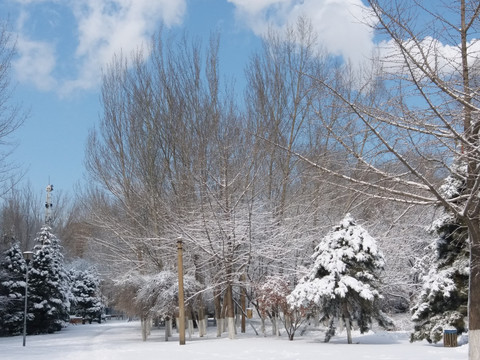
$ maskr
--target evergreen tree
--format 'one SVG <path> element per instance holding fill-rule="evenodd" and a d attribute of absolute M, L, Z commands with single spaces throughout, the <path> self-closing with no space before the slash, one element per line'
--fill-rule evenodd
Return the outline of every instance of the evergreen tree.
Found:
<path fill-rule="evenodd" d="M 18 244 L 14 244 L 11 248 L 4 252 L 0 270 L 0 336 L 21 334 L 23 329 L 24 311 L 25 278 L 26 268 L 26 263 Z"/>
<path fill-rule="evenodd" d="M 89 320 L 90 322 L 94 319 L 99 319 L 104 308 L 99 292 L 99 279 L 95 272 L 91 270 L 78 270 L 72 269 L 70 272 L 70 277 L 72 281 L 72 286 L 71 291 L 73 299 L 72 312 L 79 316 Z"/>
<path fill-rule="evenodd" d="M 425 340 L 436 343 L 442 339 L 444 330 L 454 328 L 460 334 L 467 331 L 466 322 L 467 317 L 469 274 L 469 245 L 467 228 L 458 217 L 449 214 L 445 214 L 433 224 L 432 230 L 439 236 L 430 247 L 432 251 L 430 255 L 420 261 L 416 267 L 422 269 L 427 269 L 421 277 L 423 284 L 421 292 L 416 303 L 411 310 L 414 323 L 414 331 L 411 335 L 411 341 Z M 454 199 L 460 196 L 464 187 L 464 183 L 461 176 L 462 170 L 459 166 L 457 174 L 448 177 L 441 189 L 447 198 Z"/>
<path fill-rule="evenodd" d="M 69 320 L 70 297 L 68 278 L 63 262 L 63 256 L 60 251 L 59 241 L 51 231 L 51 227 L 44 225 L 38 234 L 35 247 L 36 251 L 33 259 L 32 268 L 29 277 L 29 312 L 33 313 L 33 318 L 29 323 L 27 328 L 29 333 L 49 333 L 60 330 Z"/>
<path fill-rule="evenodd" d="M 335 333 L 339 320 L 343 322 L 347 331 L 348 343 L 352 343 L 351 332 L 354 320 L 358 325 L 359 330 L 363 333 L 369 329 L 373 318 L 383 327 L 392 326 L 391 321 L 379 310 L 378 301 L 381 297 L 378 289 L 380 284 L 378 274 L 384 266 L 384 259 L 382 254 L 378 249 L 375 241 L 362 226 L 357 225 L 353 217 L 348 214 L 343 221 L 330 232 L 325 237 L 316 247 L 313 256 L 313 265 L 309 272 L 295 288 L 288 298 L 289 303 L 296 308 L 309 308 L 316 307 L 323 315 L 323 320 L 328 321 L 329 325 L 325 340 L 327 343 Z"/>

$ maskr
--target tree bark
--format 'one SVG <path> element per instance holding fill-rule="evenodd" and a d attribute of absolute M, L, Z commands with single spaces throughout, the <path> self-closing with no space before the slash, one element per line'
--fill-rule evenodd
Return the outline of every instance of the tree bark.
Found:
<path fill-rule="evenodd" d="M 480 308 L 478 305 L 478 299 L 480 299 L 480 220 L 477 219 L 469 222 L 470 252 L 470 263 L 469 296 L 468 310 L 469 318 L 469 360 L 480 359 Z"/>
<path fill-rule="evenodd" d="M 217 337 L 221 337 L 221 335 L 223 331 L 223 321 L 222 310 L 220 292 L 217 287 L 214 290 L 214 300 L 215 314 L 217 330 Z"/>
<path fill-rule="evenodd" d="M 245 333 L 246 331 L 246 291 L 244 285 L 242 285 L 241 290 L 241 333 Z M 244 273 L 241 277 L 242 283 L 244 283 L 246 278 Z"/>
<path fill-rule="evenodd" d="M 188 333 L 189 340 L 191 339 L 194 332 L 193 319 L 192 314 L 192 310 L 190 306 L 188 306 L 186 310 L 187 315 Z"/>
<path fill-rule="evenodd" d="M 149 328 L 148 324 L 149 322 L 149 318 L 146 316 L 142 316 L 141 319 L 142 341 L 146 341 L 149 333 Z"/>
<path fill-rule="evenodd" d="M 203 336 L 207 335 L 207 321 L 205 311 L 205 309 L 203 305 L 203 298 L 201 301 L 201 304 L 198 309 L 198 325 L 199 337 L 203 337 Z"/>
<path fill-rule="evenodd" d="M 171 336 L 171 327 L 172 319 L 170 317 L 166 317 L 165 322 L 165 341 L 168 341 L 170 336 Z"/>
<path fill-rule="evenodd" d="M 234 339 L 236 330 L 235 329 L 234 310 L 233 303 L 233 299 L 232 286 L 233 285 L 229 284 L 227 286 L 225 299 L 226 305 L 226 316 L 228 328 L 228 335 L 230 339 Z"/>
<path fill-rule="evenodd" d="M 347 340 L 348 344 L 352 344 L 351 324 L 350 314 L 349 313 L 348 308 L 348 304 L 346 300 L 346 298 L 343 302 L 342 307 L 342 317 L 347 334 Z"/>

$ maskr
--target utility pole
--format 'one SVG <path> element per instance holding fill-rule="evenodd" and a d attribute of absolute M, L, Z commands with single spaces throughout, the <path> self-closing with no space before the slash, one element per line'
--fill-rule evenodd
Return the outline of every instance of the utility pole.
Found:
<path fill-rule="evenodd" d="M 185 311 L 184 296 L 183 273 L 183 243 L 181 237 L 177 239 L 178 261 L 178 288 L 179 310 L 179 345 L 185 345 Z"/>

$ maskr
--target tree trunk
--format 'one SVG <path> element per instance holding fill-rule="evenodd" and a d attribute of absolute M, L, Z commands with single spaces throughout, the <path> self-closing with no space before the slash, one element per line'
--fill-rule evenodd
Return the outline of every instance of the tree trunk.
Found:
<path fill-rule="evenodd" d="M 188 335 L 189 339 L 191 339 L 194 332 L 193 319 L 192 314 L 192 310 L 190 306 L 188 306 L 187 309 L 187 313 Z"/>
<path fill-rule="evenodd" d="M 229 284 L 227 286 L 225 299 L 226 305 L 226 317 L 228 328 L 228 335 L 230 339 L 234 339 L 236 330 L 235 327 L 234 311 L 233 302 L 232 286 L 233 285 Z"/>
<path fill-rule="evenodd" d="M 294 337 L 295 332 L 294 327 L 292 320 L 292 316 L 288 314 L 284 314 L 284 325 L 288 336 L 290 341 L 292 341 Z"/>
<path fill-rule="evenodd" d="M 169 337 L 172 336 L 173 332 L 173 319 L 172 317 L 168 317 L 169 321 L 168 319 L 168 331 Z"/>
<path fill-rule="evenodd" d="M 165 322 L 165 341 L 168 341 L 170 336 L 171 336 L 171 327 L 172 319 L 170 317 L 166 317 Z"/>
<path fill-rule="evenodd" d="M 223 329 L 222 308 L 221 303 L 220 293 L 217 288 L 215 288 L 214 293 L 214 300 L 215 314 L 217 330 L 217 337 L 221 337 L 223 330 Z"/>
<path fill-rule="evenodd" d="M 348 344 L 352 344 L 351 324 L 350 315 L 348 310 L 348 306 L 346 300 L 343 303 L 343 319 L 345 327 L 347 334 L 347 340 Z"/>
<path fill-rule="evenodd" d="M 149 325 L 148 327 L 149 320 L 146 316 L 142 316 L 141 319 L 142 341 L 146 341 L 149 333 Z"/>
<path fill-rule="evenodd" d="M 203 336 L 207 335 L 207 322 L 206 315 L 205 306 L 202 293 L 197 296 L 197 306 L 198 324 L 199 337 L 203 337 Z M 199 283 L 204 284 L 205 282 L 203 274 L 198 270 L 200 266 L 199 265 L 200 258 L 199 254 L 194 255 L 195 273 L 195 278 Z"/>
<path fill-rule="evenodd" d="M 204 309 L 202 308 L 203 309 L 199 309 L 198 318 L 198 325 L 199 337 L 202 337 L 207 335 L 207 320 L 206 318 Z"/>
<path fill-rule="evenodd" d="M 261 331 L 263 334 L 265 338 L 267 336 L 266 332 L 265 319 L 262 315 L 261 320 Z"/>
<path fill-rule="evenodd" d="M 324 342 L 327 343 L 330 341 L 331 337 L 335 335 L 335 319 L 333 318 L 331 318 L 328 323 L 328 328 L 325 335 L 325 338 Z"/>
<path fill-rule="evenodd" d="M 345 317 L 344 322 L 345 322 L 345 326 L 347 334 L 347 340 L 348 344 L 352 344 L 351 324 L 350 318 L 349 317 Z"/>
<path fill-rule="evenodd" d="M 480 308 L 478 304 L 478 299 L 480 299 L 480 220 L 473 220 L 469 222 L 470 254 L 470 268 L 469 291 L 469 301 L 468 305 L 469 323 L 469 359 L 472 360 L 480 359 Z"/>
<path fill-rule="evenodd" d="M 316 328 L 318 328 L 320 325 L 320 315 L 318 311 L 315 311 L 313 318 L 314 326 Z"/>
<path fill-rule="evenodd" d="M 246 331 L 246 290 L 244 285 L 246 278 L 245 274 L 242 274 L 241 278 L 243 285 L 242 283 L 241 292 L 241 333 L 245 333 Z"/>

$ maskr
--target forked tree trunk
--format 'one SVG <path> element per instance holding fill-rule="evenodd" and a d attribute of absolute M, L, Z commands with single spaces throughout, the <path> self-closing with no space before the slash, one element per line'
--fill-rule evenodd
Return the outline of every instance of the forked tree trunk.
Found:
<path fill-rule="evenodd" d="M 277 335 L 277 325 L 276 316 L 275 312 L 272 312 L 271 318 L 272 328 L 272 334 L 273 336 Z"/>
<path fill-rule="evenodd" d="M 265 338 L 267 336 L 266 332 L 265 317 L 262 316 L 261 319 L 261 331 L 263 334 Z"/>

